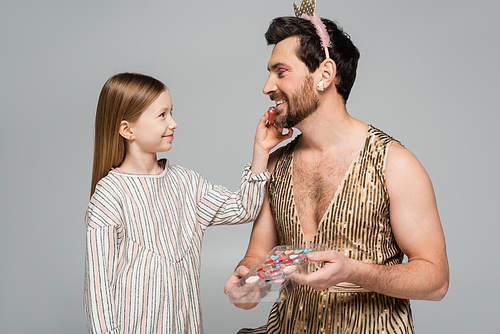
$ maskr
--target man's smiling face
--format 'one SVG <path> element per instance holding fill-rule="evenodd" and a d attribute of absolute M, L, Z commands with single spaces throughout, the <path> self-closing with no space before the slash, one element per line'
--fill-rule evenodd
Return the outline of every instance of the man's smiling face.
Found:
<path fill-rule="evenodd" d="M 306 66 L 296 55 L 296 50 L 299 44 L 299 37 L 290 37 L 278 43 L 274 48 L 270 59 L 268 63 L 269 77 L 263 89 L 264 94 L 269 95 L 271 99 L 276 102 L 276 114 L 273 122 L 279 127 L 288 128 L 294 127 L 304 119 L 317 110 L 319 103 L 318 95 L 314 88 L 312 75 L 309 71 Z"/>

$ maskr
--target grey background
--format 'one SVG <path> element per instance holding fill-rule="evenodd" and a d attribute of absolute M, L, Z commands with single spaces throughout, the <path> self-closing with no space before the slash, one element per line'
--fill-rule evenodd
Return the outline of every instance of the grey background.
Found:
<path fill-rule="evenodd" d="M 116 72 L 135 71 L 153 75 L 169 85 L 179 126 L 172 151 L 164 154 L 171 162 L 192 168 L 214 183 L 221 183 L 235 191 L 243 164 L 250 161 L 254 130 L 260 116 L 272 103 L 260 92 L 267 77 L 266 64 L 272 48 L 266 46 L 263 35 L 269 23 L 275 16 L 294 15 L 291 0 L 211 1 L 0 1 L 1 189 L 0 278 L 0 333 L 86 333 L 86 324 L 82 305 L 85 231 L 83 218 L 88 201 L 92 162 L 94 113 L 99 92 L 106 79 Z M 439 303 L 412 301 L 416 333 L 498 333 L 499 228 L 498 131 L 500 29 L 498 1 L 319 0 L 317 10 L 320 15 L 339 21 L 361 51 L 358 77 L 347 107 L 351 114 L 401 140 L 421 161 L 432 178 L 447 242 L 452 281 L 447 297 Z M 204 239 L 201 292 L 205 333 L 232 333 L 243 327 L 264 324 L 271 304 L 263 304 L 251 311 L 236 310 L 223 295 L 223 284 L 245 251 L 251 226 L 209 228 Z"/>

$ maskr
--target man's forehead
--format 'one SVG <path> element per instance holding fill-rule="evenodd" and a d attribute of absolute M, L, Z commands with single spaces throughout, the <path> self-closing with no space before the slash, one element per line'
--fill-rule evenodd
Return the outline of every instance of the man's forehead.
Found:
<path fill-rule="evenodd" d="M 294 36 L 288 38 L 281 41 L 275 45 L 271 54 L 268 64 L 269 71 L 279 65 L 287 65 L 289 66 L 298 61 L 300 61 L 296 55 L 296 51 L 299 46 L 299 37 Z"/>

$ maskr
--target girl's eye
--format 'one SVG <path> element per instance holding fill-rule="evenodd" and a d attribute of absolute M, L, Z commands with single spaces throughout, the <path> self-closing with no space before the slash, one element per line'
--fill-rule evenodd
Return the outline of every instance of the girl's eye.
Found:
<path fill-rule="evenodd" d="M 165 117 L 165 112 L 164 112 L 160 114 L 159 117 Z"/>

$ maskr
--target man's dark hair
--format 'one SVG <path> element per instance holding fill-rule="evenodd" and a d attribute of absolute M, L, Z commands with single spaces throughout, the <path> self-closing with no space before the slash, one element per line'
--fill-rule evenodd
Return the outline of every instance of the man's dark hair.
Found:
<path fill-rule="evenodd" d="M 310 72 L 314 72 L 326 57 L 325 52 L 321 45 L 320 39 L 313 24 L 309 21 L 301 18 L 291 17 L 279 17 L 274 19 L 271 23 L 265 35 L 266 40 L 268 45 L 275 45 L 286 38 L 296 36 L 300 38 L 300 44 L 296 52 L 297 57 L 306 65 Z M 338 92 L 343 98 L 346 103 L 355 80 L 357 65 L 360 54 L 358 50 L 349 37 L 337 24 L 327 19 L 321 18 L 327 28 L 331 41 L 332 46 L 329 49 L 330 58 L 335 62 L 337 69 L 336 77 L 337 81 L 336 87 Z"/>

